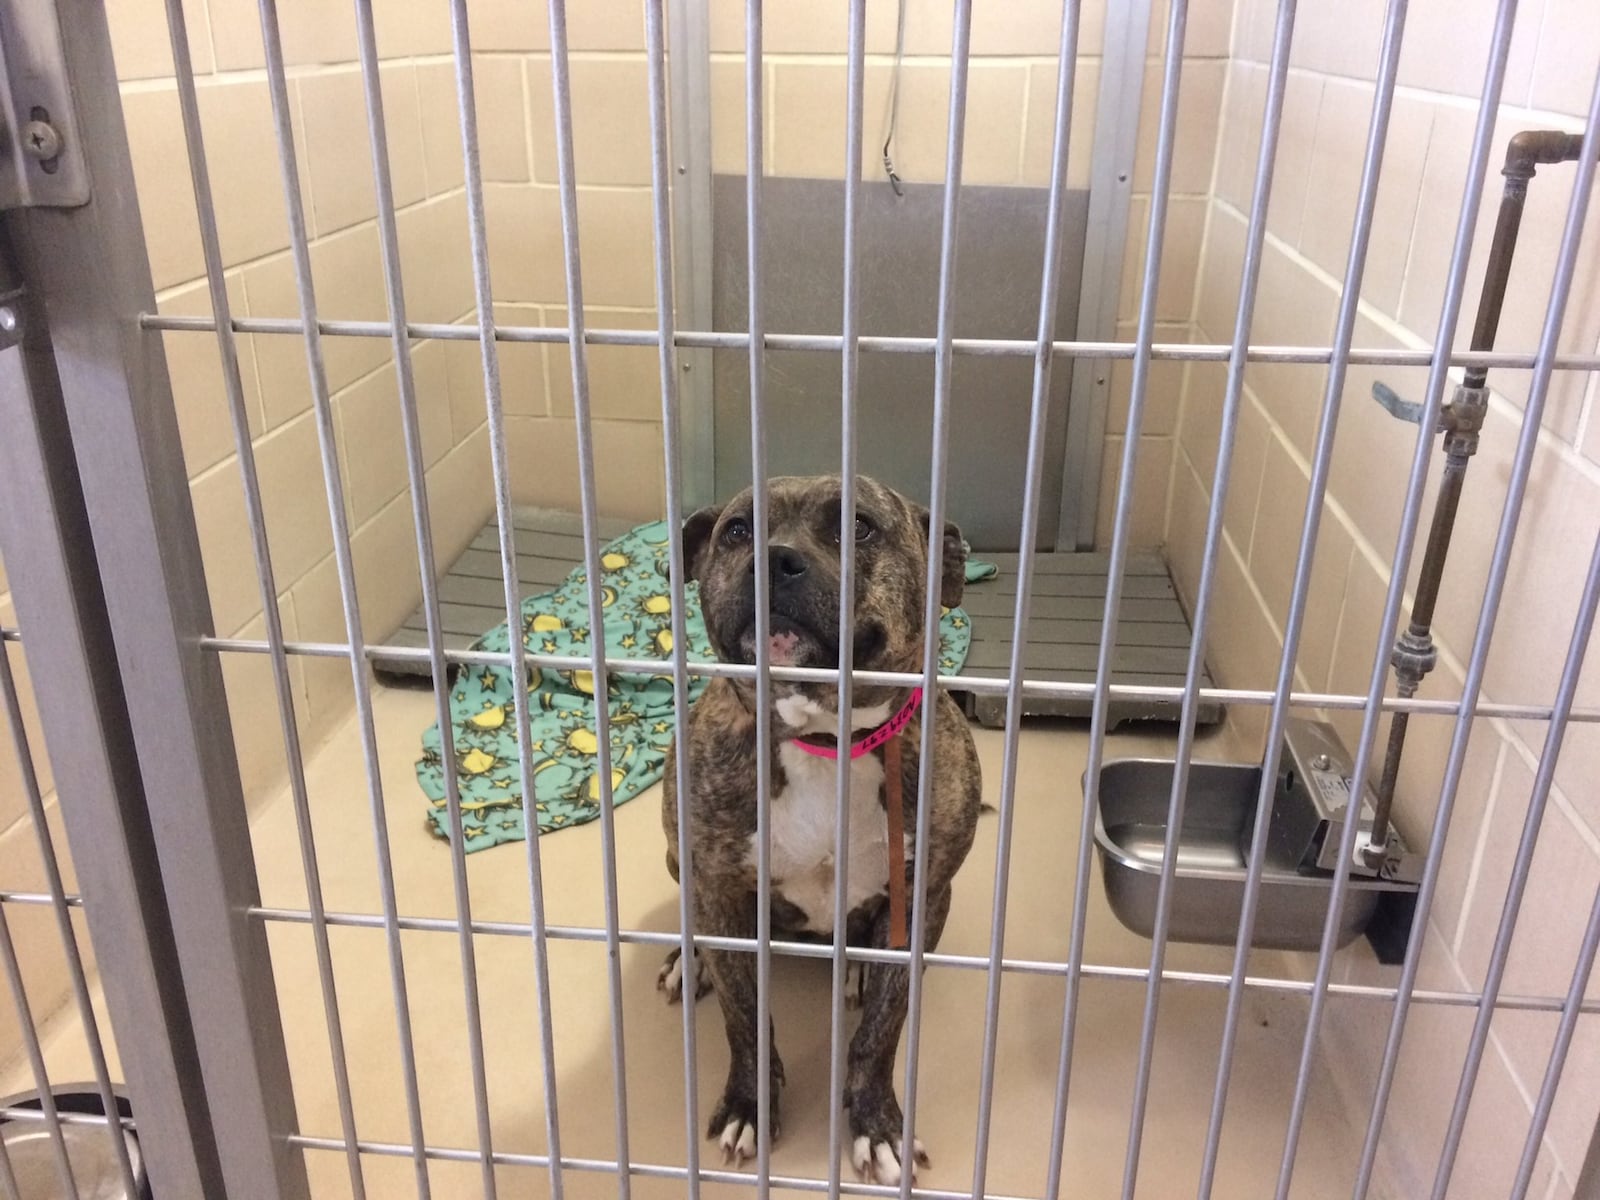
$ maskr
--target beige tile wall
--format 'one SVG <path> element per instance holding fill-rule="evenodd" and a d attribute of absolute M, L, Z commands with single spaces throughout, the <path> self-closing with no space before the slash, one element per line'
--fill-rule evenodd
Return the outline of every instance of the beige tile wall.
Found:
<path fill-rule="evenodd" d="M 351 4 L 331 0 L 280 5 L 314 276 L 323 318 L 383 319 L 386 313 Z M 237 315 L 291 317 L 299 312 L 254 0 L 186 0 L 185 6 L 231 306 Z M 424 0 L 378 4 L 382 81 L 412 320 L 455 321 L 473 308 L 458 150 L 451 163 L 453 129 L 423 122 L 422 100 L 450 44 L 446 8 Z M 284 634 L 316 640 L 345 640 L 333 570 L 331 534 L 303 347 L 298 337 L 239 337 L 239 357 L 246 419 L 259 474 Z M 328 339 L 325 344 L 334 425 L 367 635 L 381 638 L 408 614 L 420 590 L 395 379 L 386 339 Z M 163 6 L 160 0 L 113 0 L 107 8 L 158 310 L 175 316 L 211 314 Z M 221 363 L 212 333 L 159 333 L 166 352 L 217 633 L 260 639 L 264 626 Z M 454 396 L 445 344 L 422 341 L 413 354 L 436 544 L 442 560 L 465 545 L 492 507 L 481 406 L 473 417 L 467 391 Z M 284 755 L 270 676 L 262 657 L 226 656 L 224 675 L 247 798 L 259 802 L 284 775 Z M 41 891 L 40 859 L 9 737 L 0 738 L 0 879 L 8 890 Z M 65 964 L 46 907 L 8 913 L 21 950 L 35 1016 L 43 1019 L 67 1002 Z M 313 747 L 350 706 L 350 671 L 342 664 L 296 658 L 289 665 L 306 747 Z M 52 815 L 57 804 L 21 649 L 11 644 L 36 764 Z M 0 1057 L 18 1052 L 14 1013 L 8 1004 L 0 1018 Z M 5 577 L 0 571 L 0 625 L 16 625 Z M 56 845 L 70 874 L 64 838 Z"/>
<path fill-rule="evenodd" d="M 280 7 L 289 92 L 318 306 L 323 319 L 383 320 L 388 316 L 352 5 L 336 0 L 309 0 Z M 409 318 L 445 323 L 471 318 L 474 305 L 447 7 L 427 0 L 402 0 L 376 7 L 383 93 Z M 217 217 L 233 311 L 259 317 L 294 317 L 298 302 L 256 7 L 250 0 L 193 0 L 187 12 Z M 285 633 L 306 640 L 345 641 L 318 435 L 303 344 L 297 336 L 240 337 L 242 383 Z M 387 338 L 324 338 L 335 445 L 368 639 L 388 634 L 413 608 L 420 589 L 397 382 Z M 116 0 L 108 9 L 158 306 L 165 313 L 207 316 L 210 311 L 163 11 L 159 0 Z M 165 340 L 217 631 L 224 635 L 261 636 L 261 602 L 219 356 L 209 333 L 167 333 Z M 480 385 L 453 362 L 470 344 L 423 341 L 413 345 L 419 425 L 440 563 L 454 556 L 493 509 Z M 257 800 L 282 779 L 285 766 L 271 683 L 263 661 L 225 662 L 233 722 L 248 796 Z M 486 56 L 477 65 L 486 179 L 529 179 L 520 63 Z M 352 690 L 347 668 L 336 662 L 295 660 L 290 669 L 309 748 L 347 710 Z M 505 23 L 501 5 L 485 5 L 483 24 Z"/>
<path fill-rule="evenodd" d="M 1428 0 L 1411 6 L 1355 337 L 1358 347 L 1425 347 L 1434 339 L 1461 197 L 1494 5 Z M 1371 106 L 1384 4 L 1366 0 L 1356 4 L 1300 6 L 1252 341 L 1326 345 L 1339 299 Z M 1276 672 L 1327 371 L 1313 366 L 1249 366 L 1224 522 L 1211 666 L 1227 686 L 1270 687 Z M 1426 371 L 1352 366 L 1346 381 L 1297 671 L 1299 685 L 1314 691 L 1366 692 L 1416 430 L 1391 418 L 1369 399 L 1375 380 L 1420 400 Z M 1554 693 L 1589 552 L 1600 529 L 1600 440 L 1592 377 L 1558 372 L 1542 419 L 1524 513 L 1484 681 L 1486 699 L 1548 704 Z M 1478 719 L 1471 734 L 1425 956 L 1438 987 L 1477 988 L 1483 979 L 1544 736 L 1542 723 Z M 1511 993 L 1564 992 L 1581 928 L 1600 881 L 1600 814 L 1592 782 L 1600 761 L 1600 730 L 1576 724 L 1568 733 L 1504 987 Z M 1191 318 L 1193 337 L 1226 343 L 1232 330 L 1275 8 L 1269 0 L 1241 0 L 1222 103 L 1222 131 Z M 1459 696 L 1528 392 L 1529 372 L 1494 371 L 1495 399 L 1468 480 L 1435 625 L 1442 658 L 1423 695 Z M 1514 131 L 1543 127 L 1577 130 L 1600 59 L 1600 28 L 1591 5 L 1545 0 L 1520 7 L 1492 163 Z M 1499 1195 L 1521 1145 L 1554 1030 L 1553 1018 L 1498 1013 L 1453 1195 Z M 1414 1017 L 1381 1159 L 1394 1195 L 1428 1187 L 1471 1020 L 1427 1010 Z M 1165 535 L 1180 589 L 1192 599 L 1198 582 L 1205 506 L 1212 490 L 1225 370 L 1196 364 L 1188 370 L 1176 427 Z M 1543 168 L 1531 191 L 1498 345 L 1530 352 L 1538 339 L 1574 171 Z M 1600 1108 L 1600 1076 L 1573 1061 L 1546 1140 L 1535 1194 L 1569 1197 Z M 1455 722 L 1440 716 L 1413 720 L 1397 798 L 1403 832 L 1420 845 L 1431 829 Z M 1329 1053 L 1354 1105 L 1364 1112 L 1378 1066 L 1372 1011 L 1334 1006 Z M 1592 353 L 1600 340 L 1600 211 L 1592 206 L 1560 348 Z M 1470 330 L 1500 190 L 1494 165 L 1477 225 L 1458 345 Z M 1351 746 L 1359 733 L 1359 713 L 1333 716 Z M 1576 1053 L 1599 1037 L 1594 1018 L 1584 1018 Z M 1251 730 L 1265 731 L 1262 713 L 1234 711 Z M 1592 669 L 1578 702 L 1600 699 Z"/>

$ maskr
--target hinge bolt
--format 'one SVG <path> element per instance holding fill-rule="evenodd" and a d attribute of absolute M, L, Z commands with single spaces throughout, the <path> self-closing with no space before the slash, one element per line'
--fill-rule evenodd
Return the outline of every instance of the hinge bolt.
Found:
<path fill-rule="evenodd" d="M 25 153 L 37 161 L 45 162 L 58 158 L 62 147 L 62 140 L 58 131 L 51 123 L 41 120 L 30 120 L 23 130 L 23 146 Z"/>

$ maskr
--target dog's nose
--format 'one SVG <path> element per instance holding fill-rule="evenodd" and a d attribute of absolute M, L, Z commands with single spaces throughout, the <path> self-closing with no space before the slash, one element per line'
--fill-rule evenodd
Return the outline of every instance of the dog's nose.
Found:
<path fill-rule="evenodd" d="M 792 547 L 785 545 L 776 545 L 769 548 L 769 558 L 770 572 L 773 582 L 780 585 L 804 575 L 807 569 L 807 564 L 803 555 Z"/>

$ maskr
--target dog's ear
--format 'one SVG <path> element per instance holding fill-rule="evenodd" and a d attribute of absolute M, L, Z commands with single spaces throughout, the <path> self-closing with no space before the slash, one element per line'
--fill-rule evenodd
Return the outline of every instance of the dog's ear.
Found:
<path fill-rule="evenodd" d="M 940 602 L 944 608 L 955 608 L 961 603 L 965 581 L 965 567 L 969 548 L 958 526 L 949 520 L 943 524 Z M 913 503 L 911 507 L 915 518 L 921 527 L 927 544 L 931 547 L 931 514 L 923 506 Z"/>
<path fill-rule="evenodd" d="M 685 520 L 682 532 L 685 567 L 689 578 L 699 580 L 706 563 L 711 535 L 722 510 L 721 506 L 710 506 L 696 511 Z"/>

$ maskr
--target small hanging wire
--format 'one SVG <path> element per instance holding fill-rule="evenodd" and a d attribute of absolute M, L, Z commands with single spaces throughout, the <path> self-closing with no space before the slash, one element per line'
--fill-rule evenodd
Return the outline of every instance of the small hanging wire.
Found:
<path fill-rule="evenodd" d="M 906 0 L 899 0 L 897 21 L 894 63 L 890 82 L 882 156 L 882 164 L 887 178 L 896 196 L 904 196 L 901 180 L 895 169 L 892 154 L 892 147 L 897 127 L 899 94 L 904 52 L 904 39 L 906 20 Z"/>

